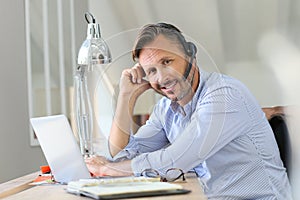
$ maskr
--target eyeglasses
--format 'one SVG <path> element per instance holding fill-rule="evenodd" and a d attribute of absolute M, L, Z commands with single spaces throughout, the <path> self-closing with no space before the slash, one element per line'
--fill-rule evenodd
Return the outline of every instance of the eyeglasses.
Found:
<path fill-rule="evenodd" d="M 146 169 L 141 172 L 141 176 L 153 178 L 157 178 L 160 177 L 160 181 L 165 182 L 173 182 L 182 178 L 182 181 L 184 181 L 186 180 L 184 174 L 183 170 L 182 170 L 178 168 L 171 168 L 167 170 L 164 177 L 160 176 L 160 175 L 157 170 L 149 168 L 150 169 Z"/>

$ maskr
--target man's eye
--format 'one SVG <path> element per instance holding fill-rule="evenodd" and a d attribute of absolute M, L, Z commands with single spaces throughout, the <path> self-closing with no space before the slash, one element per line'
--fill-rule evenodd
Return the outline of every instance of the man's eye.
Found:
<path fill-rule="evenodd" d="M 154 69 L 149 69 L 148 71 L 148 75 L 151 75 L 155 73 L 156 71 L 156 69 L 152 68 Z"/>
<path fill-rule="evenodd" d="M 170 65 L 172 61 L 173 60 L 167 59 L 169 60 L 164 60 L 162 64 L 165 65 Z"/>

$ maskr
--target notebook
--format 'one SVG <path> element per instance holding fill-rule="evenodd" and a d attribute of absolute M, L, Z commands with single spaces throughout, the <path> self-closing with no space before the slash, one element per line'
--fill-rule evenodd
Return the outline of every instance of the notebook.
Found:
<path fill-rule="evenodd" d="M 183 189 L 182 185 L 165 182 L 160 182 L 160 179 L 155 178 L 139 177 L 122 177 L 118 178 L 96 179 L 89 179 L 69 182 L 67 188 L 67 192 L 78 195 L 82 195 L 96 199 L 119 199 L 128 198 L 143 197 L 158 196 L 171 195 L 186 194 L 192 192 L 189 190 Z"/>
<path fill-rule="evenodd" d="M 54 116 L 49 116 L 33 118 L 30 119 L 31 124 L 40 144 L 41 147 L 55 180 L 56 181 L 65 184 L 71 181 L 74 181 L 85 178 L 92 178 L 87 168 L 82 155 L 78 144 L 73 133 L 68 120 L 65 115 L 52 115 Z"/>

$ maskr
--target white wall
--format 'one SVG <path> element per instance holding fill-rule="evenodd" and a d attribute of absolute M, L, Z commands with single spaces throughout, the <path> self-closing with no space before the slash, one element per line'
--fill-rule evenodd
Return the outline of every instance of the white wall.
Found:
<path fill-rule="evenodd" d="M 0 183 L 27 174 L 31 172 L 38 171 L 40 166 L 47 164 L 43 154 L 39 146 L 30 146 L 29 120 L 27 88 L 26 44 L 25 41 L 25 1 L 15 0 L 1 0 L 0 5 L 0 11 L 1 15 L 0 22 L 0 58 L 1 62 L 0 83 L 0 92 L 2 93 L 0 99 L 0 111 L 1 109 L 0 120 Z M 87 10 L 87 1 L 75 0 L 75 18 L 82 21 L 77 21 L 75 26 L 76 32 L 76 37 L 80 38 L 76 42 L 77 47 L 85 38 L 86 31 L 84 14 Z"/>
<path fill-rule="evenodd" d="M 32 147 L 30 145 L 29 132 L 29 126 L 27 94 L 27 85 L 25 43 L 24 1 L 14 0 L 1 0 L 0 11 L 1 15 L 0 22 L 0 42 L 1 46 L 0 51 L 1 68 L 0 79 L 0 90 L 1 94 L 0 103 L 0 108 L 1 112 L 0 117 L 0 133 L 1 137 L 0 142 L 0 183 L 16 177 L 38 170 L 40 165 L 45 164 L 44 158 L 40 148 Z"/>

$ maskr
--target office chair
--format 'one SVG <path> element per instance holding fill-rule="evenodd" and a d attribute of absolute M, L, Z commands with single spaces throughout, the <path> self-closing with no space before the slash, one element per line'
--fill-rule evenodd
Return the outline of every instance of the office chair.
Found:
<path fill-rule="evenodd" d="M 271 127 L 274 133 L 275 138 L 279 149 L 280 155 L 281 158 L 284 166 L 286 169 L 288 177 L 290 173 L 291 161 L 291 145 L 290 141 L 288 128 L 286 122 L 286 120 L 284 114 L 276 114 L 274 115 L 273 115 L 268 119 Z"/>

